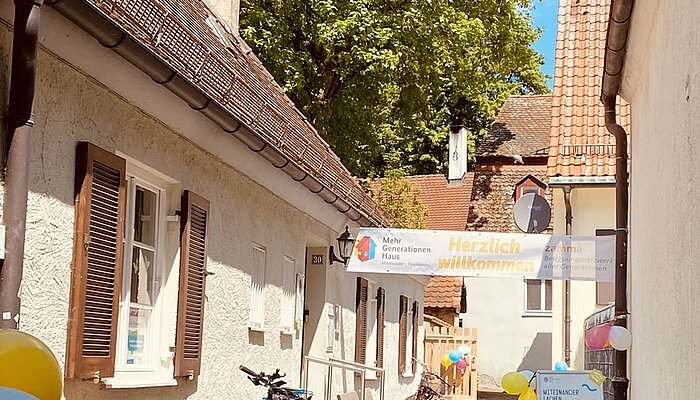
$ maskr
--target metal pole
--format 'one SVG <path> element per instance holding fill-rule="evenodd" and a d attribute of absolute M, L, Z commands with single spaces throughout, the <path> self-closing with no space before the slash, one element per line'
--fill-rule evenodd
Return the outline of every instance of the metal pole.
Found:
<path fill-rule="evenodd" d="M 571 281 L 567 279 L 564 282 L 564 360 L 570 367 L 571 363 Z M 571 198 L 572 186 L 566 184 L 563 188 L 565 207 L 565 223 L 565 233 L 567 236 L 572 234 L 572 218 Z"/>
<path fill-rule="evenodd" d="M 40 21 L 40 8 L 43 4 L 43 0 L 15 0 L 15 12 L 12 57 L 12 65 L 10 95 L 8 109 L 8 122 L 5 140 L 6 146 L 5 190 L 3 208 L 3 223 L 6 227 L 5 256 L 0 268 L 0 328 L 18 329 L 19 324 L 20 301 L 19 291 L 22 278 L 29 174 L 30 146 L 30 137 L 33 124 L 32 117 L 36 69 L 35 64 L 37 56 L 37 39 Z"/>

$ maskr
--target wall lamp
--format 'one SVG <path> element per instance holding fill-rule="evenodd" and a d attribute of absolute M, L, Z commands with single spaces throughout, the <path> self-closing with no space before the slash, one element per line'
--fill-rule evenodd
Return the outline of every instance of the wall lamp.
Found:
<path fill-rule="evenodd" d="M 337 238 L 338 246 L 340 254 L 340 259 L 335 254 L 333 245 L 329 247 L 329 259 L 333 262 L 340 262 L 344 264 L 350 259 L 353 246 L 355 239 L 350 233 L 347 225 L 344 232 Z"/>

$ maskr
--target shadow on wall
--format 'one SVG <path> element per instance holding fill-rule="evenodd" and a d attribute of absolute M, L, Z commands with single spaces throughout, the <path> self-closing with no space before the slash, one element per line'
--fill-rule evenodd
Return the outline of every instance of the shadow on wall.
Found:
<path fill-rule="evenodd" d="M 525 370 L 536 371 L 542 369 L 546 370 L 551 369 L 552 351 L 552 333 L 539 332 L 536 335 L 528 351 L 525 355 L 517 370 Z"/>

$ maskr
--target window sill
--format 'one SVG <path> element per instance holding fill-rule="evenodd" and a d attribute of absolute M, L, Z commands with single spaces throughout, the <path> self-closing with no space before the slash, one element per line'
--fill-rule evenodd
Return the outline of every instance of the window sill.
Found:
<path fill-rule="evenodd" d="M 136 388 L 159 387 L 177 386 L 177 381 L 173 378 L 169 379 L 157 378 L 150 378 L 152 379 L 131 377 L 129 378 L 119 378 L 115 377 L 113 378 L 104 378 L 100 381 L 109 389 L 119 389 Z"/>
<path fill-rule="evenodd" d="M 405 372 L 401 374 L 402 379 L 403 378 L 413 378 L 415 376 L 414 373 L 410 372 Z"/>
<path fill-rule="evenodd" d="M 552 311 L 524 311 L 522 315 L 522 317 L 526 318 L 535 317 L 547 317 L 551 318 L 552 316 Z"/>
<path fill-rule="evenodd" d="M 249 326 L 248 329 L 250 332 L 254 332 L 265 333 L 269 331 L 269 329 L 264 327 L 261 327 Z"/>

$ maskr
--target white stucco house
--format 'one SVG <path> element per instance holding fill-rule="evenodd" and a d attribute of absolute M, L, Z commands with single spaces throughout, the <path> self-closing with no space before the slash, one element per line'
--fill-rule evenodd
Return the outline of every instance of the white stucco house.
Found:
<path fill-rule="evenodd" d="M 614 234 L 615 222 L 615 138 L 606 130 L 603 107 L 600 103 L 600 74 L 603 64 L 603 42 L 606 34 L 602 28 L 608 21 L 609 0 L 561 0 L 559 4 L 559 16 L 555 55 L 555 72 L 552 97 L 552 120 L 547 173 L 553 196 L 553 233 L 557 235 L 567 234 L 567 220 L 569 225 L 568 232 L 573 235 L 589 236 Z M 583 369 L 585 361 L 584 322 L 587 317 L 614 301 L 613 284 L 576 281 L 569 282 L 553 281 L 552 364 L 565 359 L 573 369 Z M 621 103 L 619 114 L 621 123 L 629 128 L 629 107 Z"/>
<path fill-rule="evenodd" d="M 610 110 L 617 95 L 629 102 L 632 112 L 629 146 L 629 230 L 627 282 L 628 325 L 634 341 L 625 358 L 629 383 L 629 399 L 660 398 L 674 400 L 692 397 L 698 382 L 697 367 L 700 363 L 700 354 L 697 350 L 697 333 L 700 329 L 700 321 L 697 317 L 700 279 L 697 263 L 700 238 L 697 233 L 700 216 L 697 204 L 699 125 L 700 76 L 697 67 L 700 62 L 700 40 L 696 26 L 700 15 L 695 1 L 614 1 L 606 10 L 611 16 L 605 50 L 605 64 L 600 94 Z M 619 114 L 608 113 L 612 128 L 621 120 Z"/>
<path fill-rule="evenodd" d="M 341 360 L 384 369 L 386 398 L 405 398 L 415 391 L 420 377 L 403 352 L 420 356 L 423 331 L 421 322 L 425 278 L 349 274 L 330 254 L 338 254 L 336 239 L 346 228 L 388 225 L 380 210 L 288 98 L 236 33 L 237 12 L 218 11 L 228 19 L 219 18 L 202 0 L 81 1 L 48 1 L 41 8 L 29 170 L 27 218 L 19 327 L 45 342 L 56 355 L 64 374 L 65 399 L 195 399 L 260 398 L 264 390 L 253 386 L 237 368 L 243 364 L 254 370 L 270 372 L 279 367 L 294 387 L 302 384 L 304 356 Z M 0 116 L 5 122 L 15 117 L 6 113 L 12 71 L 13 3 L 0 2 Z M 330 395 L 358 390 L 360 383 L 353 373 L 336 369 Z M 308 370 L 315 399 L 324 399 L 327 367 L 315 365 Z M 381 383 L 375 376 L 366 383 L 378 396 Z"/>

